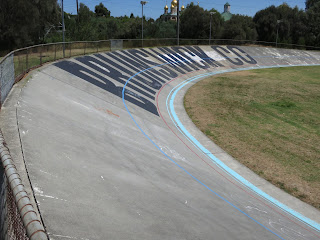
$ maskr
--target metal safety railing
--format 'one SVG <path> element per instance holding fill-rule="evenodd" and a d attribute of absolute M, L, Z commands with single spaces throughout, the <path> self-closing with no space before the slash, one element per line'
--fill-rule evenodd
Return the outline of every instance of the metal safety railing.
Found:
<path fill-rule="evenodd" d="M 153 47 L 176 46 L 178 45 L 176 38 L 167 38 L 165 39 L 120 39 L 112 40 L 72 42 L 44 44 L 19 49 L 11 52 L 5 56 L 0 61 L 0 111 L 3 104 L 14 84 L 23 78 L 27 72 L 46 63 L 65 58 L 101 52 L 144 47 L 145 48 Z M 6 146 L 2 133 L 0 132 L 0 157 L 2 166 L 0 166 L 0 208 L 1 212 L 0 225 L 0 239 L 47 239 L 47 235 L 40 220 L 29 199 L 28 194 L 24 189 L 23 184 L 15 167 L 14 163 Z M 284 44 L 273 42 L 254 41 L 246 40 L 218 39 L 179 39 L 179 45 L 239 45 L 254 46 L 275 47 L 310 50 L 320 50 L 320 47 L 313 47 L 301 45 L 289 44 Z"/>
<path fill-rule="evenodd" d="M 0 156 L 2 167 L 0 170 L 1 198 L 0 206 L 1 212 L 0 239 L 7 240 L 17 239 L 21 240 L 28 239 L 36 239 L 41 240 L 48 239 L 47 235 L 36 211 L 30 200 L 28 193 L 26 191 L 19 174 L 13 161 L 8 148 L 7 147 L 2 133 L 0 130 Z"/>

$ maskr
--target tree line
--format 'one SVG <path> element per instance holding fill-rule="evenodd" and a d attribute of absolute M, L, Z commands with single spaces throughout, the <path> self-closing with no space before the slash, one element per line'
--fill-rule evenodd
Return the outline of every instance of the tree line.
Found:
<path fill-rule="evenodd" d="M 254 40 L 276 42 L 276 36 L 278 31 L 278 42 L 283 43 L 316 46 L 320 46 L 320 0 L 307 0 L 305 10 L 290 6 L 285 3 L 277 7 L 271 6 L 259 11 L 252 17 L 239 14 L 233 15 L 229 21 L 224 21 L 217 9 L 206 10 L 191 2 L 181 14 L 180 20 L 180 38 L 209 39 L 210 12 L 216 12 L 212 16 L 212 38 L 219 39 Z M 10 50 L 30 45 L 62 41 L 61 9 L 56 0 L 0 0 L 0 50 Z M 85 4 L 81 3 L 79 9 L 78 15 L 64 14 L 66 32 L 66 41 L 74 41 L 118 39 L 141 39 L 141 17 L 131 14 L 130 16 L 112 17 L 110 12 L 101 2 L 92 12 Z M 165 21 L 161 15 L 158 19 L 144 18 L 144 38 L 176 38 L 176 21 Z"/>

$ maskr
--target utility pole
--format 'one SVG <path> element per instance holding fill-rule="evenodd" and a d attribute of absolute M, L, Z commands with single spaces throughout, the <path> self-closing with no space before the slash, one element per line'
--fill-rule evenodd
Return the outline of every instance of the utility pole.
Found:
<path fill-rule="evenodd" d="M 277 29 L 276 42 L 276 49 L 278 46 L 278 36 L 279 28 L 279 24 L 283 21 L 281 20 L 277 20 Z"/>
<path fill-rule="evenodd" d="M 61 0 L 62 4 L 62 25 L 63 39 L 63 56 L 65 59 L 65 31 L 64 16 L 64 11 L 63 4 L 63 0 Z"/>
<path fill-rule="evenodd" d="M 76 0 L 77 10 L 77 20 L 79 26 L 79 9 L 78 0 Z"/>
<path fill-rule="evenodd" d="M 179 0 L 177 0 L 177 44 L 179 47 Z"/>
<path fill-rule="evenodd" d="M 78 0 L 76 0 L 77 10 L 77 14 L 78 16 L 79 9 Z"/>
<path fill-rule="evenodd" d="M 77 9 L 77 32 L 79 32 L 79 9 L 78 0 L 76 0 L 76 3 L 77 7 L 76 5 Z"/>
<path fill-rule="evenodd" d="M 144 23 L 143 14 L 143 6 L 148 2 L 146 1 L 142 1 L 140 2 L 142 6 L 142 48 L 143 46 L 143 21 Z"/>
<path fill-rule="evenodd" d="M 210 12 L 210 28 L 209 41 L 209 45 L 211 45 L 211 39 L 212 33 L 211 35 L 212 27 L 212 15 L 216 13 L 214 12 Z"/>

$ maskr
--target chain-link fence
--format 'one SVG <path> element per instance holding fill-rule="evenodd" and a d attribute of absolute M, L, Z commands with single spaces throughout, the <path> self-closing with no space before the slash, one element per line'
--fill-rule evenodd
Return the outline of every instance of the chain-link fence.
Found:
<path fill-rule="evenodd" d="M 0 207 L 1 211 L 0 228 L 0 239 L 5 240 L 9 240 L 13 239 L 24 240 L 29 239 L 27 236 L 26 230 L 21 219 L 11 188 L 9 185 L 3 168 L 0 168 L 0 180 L 1 190 L 0 194 L 1 198 Z"/>
<path fill-rule="evenodd" d="M 320 50 L 320 48 L 301 45 L 274 43 L 276 42 L 269 42 L 242 40 L 220 39 L 180 39 L 178 43 L 177 38 L 168 38 L 166 39 L 123 39 L 96 41 L 74 42 L 57 43 L 38 45 L 16 50 L 8 54 L 0 60 L 0 110 L 14 83 L 20 80 L 29 71 L 46 63 L 65 58 L 95 53 L 135 48 L 142 48 L 184 45 L 240 45 L 253 46 L 276 47 L 309 50 Z M 28 201 L 28 196 L 24 189 L 19 175 L 15 170 L 14 164 L 8 160 L 10 154 L 4 143 L 3 137 L 0 130 L 0 157 L 2 165 L 0 168 L 0 208 L 1 212 L 0 225 L 0 240 L 15 239 L 46 239 L 47 237 L 41 224 L 37 217 L 32 205 Z"/>
<path fill-rule="evenodd" d="M 0 107 L 4 101 L 6 97 L 10 91 L 13 85 L 15 80 L 14 65 L 14 55 L 12 54 L 8 54 L 0 64 Z"/>
<path fill-rule="evenodd" d="M 11 157 L 9 150 L 6 145 L 2 132 L 0 130 L 0 158 L 2 166 L 0 169 L 0 200 L 1 198 L 0 207 L 1 212 L 0 233 L 0 240 L 23 240 L 27 239 L 34 240 L 32 239 L 44 240 L 48 238 L 37 212 L 36 212 L 34 207 L 31 203 L 29 196 L 25 189 L 19 174 Z"/>

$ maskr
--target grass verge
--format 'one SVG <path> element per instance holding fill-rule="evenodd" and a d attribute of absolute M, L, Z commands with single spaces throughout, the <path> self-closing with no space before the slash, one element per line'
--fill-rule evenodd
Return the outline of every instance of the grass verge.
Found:
<path fill-rule="evenodd" d="M 299 67 L 267 69 L 247 71 L 218 75 L 204 80 L 196 84 L 188 90 L 184 100 L 186 111 L 197 127 L 212 140 L 240 162 L 262 177 L 294 196 L 320 209 L 320 66 L 313 67 Z"/>

